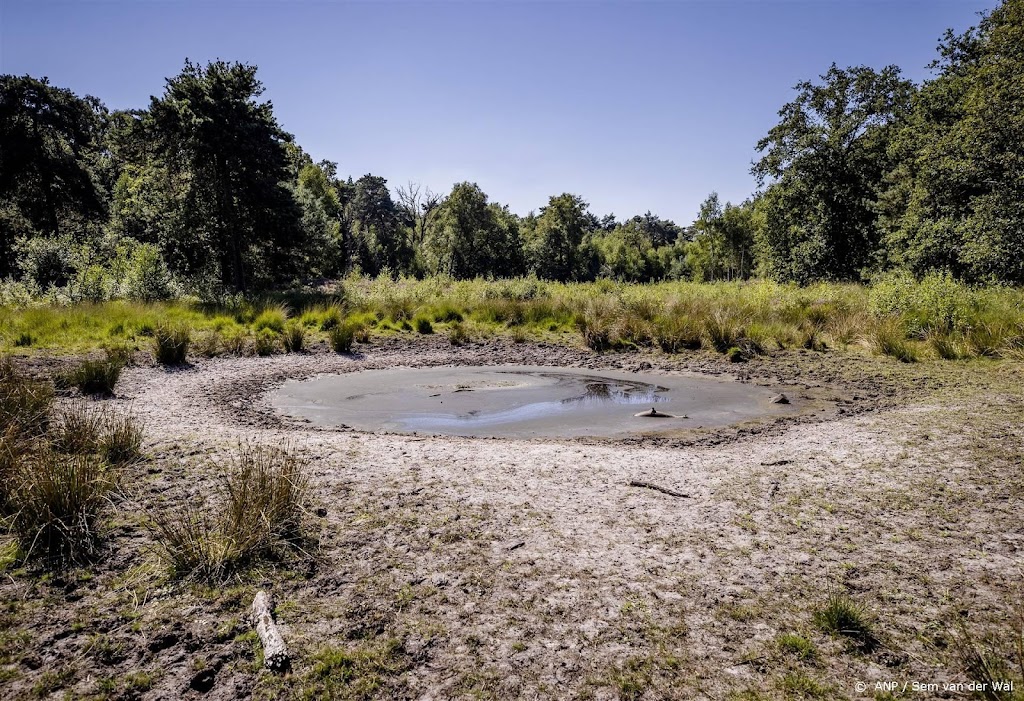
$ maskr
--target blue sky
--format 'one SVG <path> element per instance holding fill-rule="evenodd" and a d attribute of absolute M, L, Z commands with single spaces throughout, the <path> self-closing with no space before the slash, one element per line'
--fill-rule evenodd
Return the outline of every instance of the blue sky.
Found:
<path fill-rule="evenodd" d="M 142 107 L 185 62 L 219 58 L 256 64 L 279 121 L 315 159 L 333 159 L 342 175 L 382 174 L 392 186 L 414 181 L 443 192 L 462 179 L 477 182 L 492 198 L 523 214 L 546 204 L 548 197 L 566 191 L 581 195 L 598 215 L 614 212 L 620 219 L 649 210 L 685 225 L 692 221 L 704 196 L 716 189 L 724 200 L 743 201 L 756 187 L 749 170 L 756 143 L 775 122 L 778 109 L 793 96 L 792 85 L 825 72 L 831 64 L 899 65 L 914 80 L 925 79 L 940 36 L 947 27 L 960 31 L 977 23 L 977 11 L 993 8 L 995 0 L 698 0 L 554 2 L 404 2 L 113 0 L 0 0 L 0 72 L 49 77 L 54 84 L 100 97 L 111 108 Z"/>

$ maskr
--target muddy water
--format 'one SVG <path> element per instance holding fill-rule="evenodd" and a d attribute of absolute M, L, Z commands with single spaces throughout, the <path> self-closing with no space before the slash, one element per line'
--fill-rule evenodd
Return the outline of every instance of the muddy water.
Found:
<path fill-rule="evenodd" d="M 399 368 L 320 376 L 287 383 L 269 398 L 279 412 L 323 426 L 347 426 L 357 430 L 486 437 L 570 437 L 593 436 L 621 437 L 632 434 L 721 426 L 760 417 L 794 412 L 795 406 L 771 404 L 773 389 L 695 375 L 666 375 L 527 366 L 461 366 L 428 368 Z M 666 417 L 638 417 L 634 415 L 653 407 Z"/>

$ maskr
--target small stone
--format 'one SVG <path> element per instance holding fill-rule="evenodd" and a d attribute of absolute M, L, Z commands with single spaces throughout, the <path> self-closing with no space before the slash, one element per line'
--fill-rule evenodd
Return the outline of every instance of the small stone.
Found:
<path fill-rule="evenodd" d="M 327 516 L 327 509 L 323 507 L 318 507 L 315 511 L 315 516 L 323 518 Z"/>
<path fill-rule="evenodd" d="M 770 402 L 774 404 L 789 404 L 790 402 L 789 398 L 785 394 L 781 394 L 781 393 L 770 398 Z"/>

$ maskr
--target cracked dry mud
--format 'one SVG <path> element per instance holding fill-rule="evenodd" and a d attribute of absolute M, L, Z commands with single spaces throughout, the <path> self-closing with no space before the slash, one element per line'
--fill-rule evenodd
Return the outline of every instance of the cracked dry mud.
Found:
<path fill-rule="evenodd" d="M 854 684 L 894 679 L 965 680 L 950 643 L 957 615 L 974 626 L 1001 626 L 1019 597 L 1024 536 L 1020 515 L 1024 486 L 1021 448 L 1024 401 L 1019 363 L 903 365 L 850 353 L 784 353 L 741 367 L 742 380 L 790 388 L 811 410 L 785 420 L 658 439 L 564 441 L 402 436 L 316 428 L 273 414 L 265 394 L 288 378 L 405 365 L 532 363 L 578 367 L 630 369 L 649 361 L 653 373 L 683 370 L 738 374 L 713 356 L 600 355 L 564 347 L 488 342 L 455 349 L 436 338 L 362 345 L 353 357 L 325 353 L 204 360 L 184 369 L 128 368 L 110 404 L 133 411 L 144 423 L 149 461 L 135 469 L 115 510 L 107 557 L 90 571 L 47 578 L 25 571 L 3 576 L 0 657 L 5 699 L 53 693 L 99 698 L 649 698 L 873 698 Z M 170 581 L 154 556 L 144 513 L 169 500 L 205 498 L 217 477 L 214 461 L 239 441 L 287 445 L 309 460 L 314 483 L 308 521 L 312 537 L 304 553 L 220 589 Z M 284 678 L 259 670 L 244 615 L 258 587 L 273 591 L 279 625 L 294 657 L 292 674 Z M 813 612 L 835 588 L 868 606 L 879 643 L 869 650 L 815 628 Z M 794 655 L 778 642 L 783 634 L 800 635 L 816 648 L 809 656 Z M 638 480 L 687 494 L 683 498 L 628 484 Z M 348 657 L 333 668 L 323 650 L 340 648 Z M 943 698 L 928 691 L 912 698 Z"/>

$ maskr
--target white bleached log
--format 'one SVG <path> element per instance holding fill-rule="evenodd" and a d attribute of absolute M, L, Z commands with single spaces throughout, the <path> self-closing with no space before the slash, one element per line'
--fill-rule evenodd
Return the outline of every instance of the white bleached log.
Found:
<path fill-rule="evenodd" d="M 273 618 L 270 598 L 266 592 L 261 590 L 256 594 L 252 606 L 252 620 L 262 645 L 264 653 L 264 665 L 269 669 L 276 671 L 283 671 L 289 667 L 289 658 L 286 646 Z"/>

